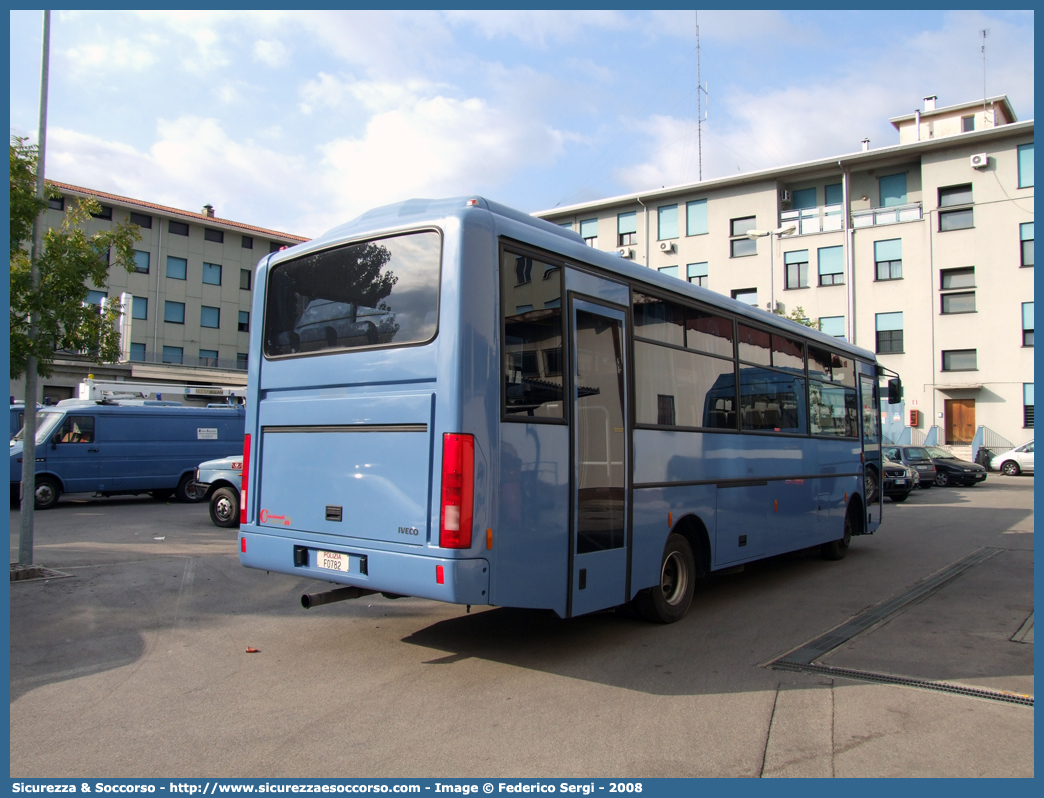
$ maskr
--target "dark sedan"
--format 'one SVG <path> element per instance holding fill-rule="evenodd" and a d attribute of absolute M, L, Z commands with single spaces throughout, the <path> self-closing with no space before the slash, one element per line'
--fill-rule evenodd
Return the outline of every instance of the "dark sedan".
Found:
<path fill-rule="evenodd" d="M 919 479 L 918 488 L 929 489 L 934 485 L 937 477 L 937 469 L 931 457 L 925 447 L 921 446 L 903 445 L 885 446 L 882 451 L 885 458 L 897 462 L 901 462 L 913 468 L 917 471 Z"/>
<path fill-rule="evenodd" d="M 894 502 L 904 502 L 917 485 L 918 479 L 917 473 L 911 468 L 899 462 L 895 462 L 885 459 L 882 464 L 884 477 L 883 482 L 883 493 Z"/>
<path fill-rule="evenodd" d="M 973 486 L 985 481 L 987 477 L 986 469 L 982 466 L 969 461 L 959 459 L 945 449 L 935 446 L 925 447 L 935 464 L 936 472 L 935 484 L 940 487 L 951 485 L 968 485 Z"/>

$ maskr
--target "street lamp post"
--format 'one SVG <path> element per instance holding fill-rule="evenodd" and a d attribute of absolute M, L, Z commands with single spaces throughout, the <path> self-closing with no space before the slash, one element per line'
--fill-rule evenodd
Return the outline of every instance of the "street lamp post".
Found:
<path fill-rule="evenodd" d="M 774 295 L 774 243 L 779 240 L 782 236 L 793 234 L 796 230 L 796 226 L 792 224 L 785 227 L 780 227 L 774 230 L 759 230 L 753 229 L 746 232 L 748 239 L 755 240 L 762 237 L 770 237 L 770 301 L 769 306 L 770 312 L 775 312 L 776 306 Z"/>

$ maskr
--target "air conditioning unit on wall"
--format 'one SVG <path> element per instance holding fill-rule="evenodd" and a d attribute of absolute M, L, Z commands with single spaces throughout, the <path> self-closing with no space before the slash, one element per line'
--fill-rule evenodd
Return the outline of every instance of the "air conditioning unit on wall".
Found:
<path fill-rule="evenodd" d="M 792 206 L 792 191 L 785 189 L 779 191 L 780 202 L 783 209 L 788 211 Z"/>
<path fill-rule="evenodd" d="M 973 168 L 980 169 L 988 168 L 989 158 L 987 153 L 980 153 L 970 156 L 970 164 Z"/>
<path fill-rule="evenodd" d="M 659 243 L 659 248 L 661 252 L 666 253 L 671 253 L 675 251 L 675 243 L 672 241 L 663 241 Z"/>
<path fill-rule="evenodd" d="M 618 256 L 627 259 L 633 259 L 634 255 L 634 250 L 627 248 L 618 248 L 616 251 Z"/>

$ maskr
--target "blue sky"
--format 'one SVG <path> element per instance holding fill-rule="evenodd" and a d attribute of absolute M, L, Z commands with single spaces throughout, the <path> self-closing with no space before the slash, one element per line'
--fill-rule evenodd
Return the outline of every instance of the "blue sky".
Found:
<path fill-rule="evenodd" d="M 195 211 L 210 201 L 224 217 L 312 237 L 375 206 L 410 198 L 481 194 L 527 212 L 697 179 L 695 11 L 586 11 L 53 12 L 47 177 Z M 709 114 L 703 125 L 703 179 L 857 151 L 864 136 L 876 147 L 898 143 L 888 118 L 911 112 L 931 93 L 944 105 L 976 99 L 984 92 L 979 30 L 987 27 L 986 93 L 1008 95 L 1020 120 L 1034 118 L 1033 12 L 710 12 L 700 12 L 702 79 L 709 84 Z M 11 134 L 36 136 L 41 12 L 11 11 Z"/>

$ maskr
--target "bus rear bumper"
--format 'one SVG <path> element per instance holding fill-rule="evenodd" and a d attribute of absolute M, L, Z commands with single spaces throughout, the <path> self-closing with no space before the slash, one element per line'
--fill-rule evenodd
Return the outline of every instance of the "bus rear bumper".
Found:
<path fill-rule="evenodd" d="M 489 604 L 489 562 L 484 559 L 451 559 L 425 555 L 369 549 L 361 547 L 319 543 L 241 530 L 239 534 L 240 563 L 245 567 L 278 572 L 377 591 L 431 599 L 450 603 L 480 605 Z M 317 567 L 317 553 L 321 550 L 337 552 L 348 557 L 348 572 L 343 572 Z"/>

